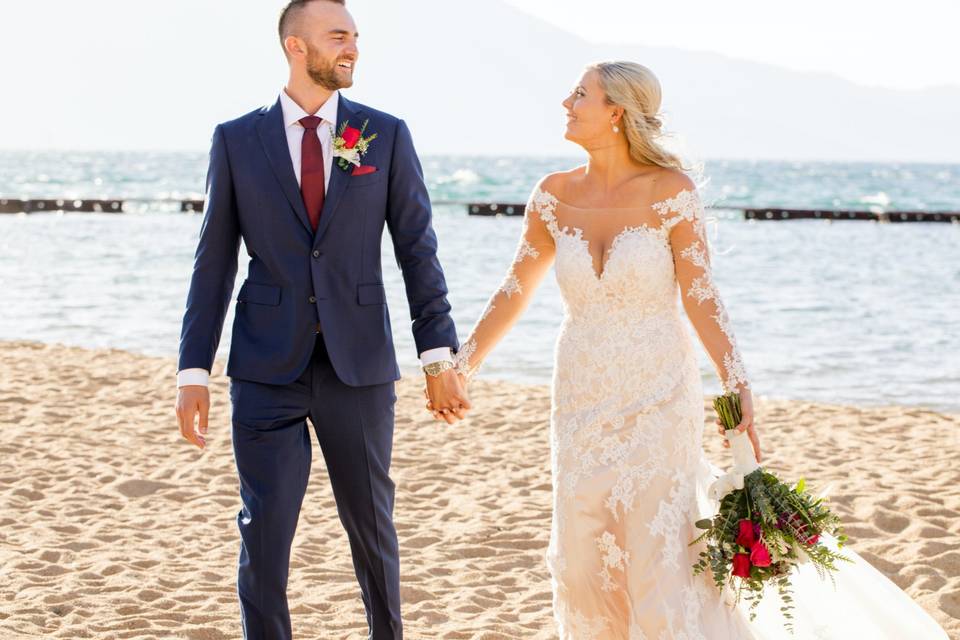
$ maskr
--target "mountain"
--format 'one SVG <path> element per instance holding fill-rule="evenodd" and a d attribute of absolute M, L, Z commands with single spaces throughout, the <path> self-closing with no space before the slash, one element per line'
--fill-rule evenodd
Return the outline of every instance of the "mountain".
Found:
<path fill-rule="evenodd" d="M 666 128 L 678 134 L 677 141 L 696 157 L 960 162 L 960 87 L 905 91 L 865 87 L 828 74 L 804 73 L 710 53 L 625 45 L 595 45 L 498 1 L 420 0 L 415 3 L 354 2 L 348 5 L 357 18 L 363 47 L 353 95 L 406 117 L 422 149 L 444 153 L 577 154 L 579 149 L 562 138 L 565 121 L 561 103 L 587 63 L 607 59 L 631 59 L 652 68 L 663 84 Z M 438 23 L 450 26 L 440 30 L 417 28 Z M 363 44 L 376 39 L 376 46 Z"/>
<path fill-rule="evenodd" d="M 564 111 L 560 104 L 588 62 L 619 57 L 651 66 L 664 84 L 666 125 L 694 158 L 808 159 L 960 162 L 960 87 L 950 86 L 921 91 L 900 91 L 863 87 L 830 75 L 798 72 L 709 53 L 657 47 L 592 44 L 498 0 L 417 0 L 413 2 L 347 0 L 360 30 L 361 58 L 349 96 L 405 118 L 421 153 L 581 155 L 579 148 L 563 139 Z M 9 28 L 0 42 L 0 58 L 17 61 L 3 66 L 0 79 L 9 91 L 0 120 L 0 148 L 207 150 L 213 125 L 274 101 L 288 74 L 275 30 L 280 0 L 168 0 L 162 3 L 132 3 L 126 0 L 20 2 L 9 15 Z M 36 24 L 44 24 L 44 37 L 58 47 L 31 55 Z M 661 24 L 637 25 L 637 40 Z"/>

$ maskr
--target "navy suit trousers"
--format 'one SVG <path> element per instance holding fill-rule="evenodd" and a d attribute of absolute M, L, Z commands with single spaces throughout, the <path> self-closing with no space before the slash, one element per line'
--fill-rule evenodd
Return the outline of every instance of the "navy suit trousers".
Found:
<path fill-rule="evenodd" d="M 307 421 L 312 422 L 326 465 L 341 522 L 347 534 L 372 640 L 401 640 L 398 540 L 392 517 L 395 487 L 389 475 L 396 397 L 394 382 L 367 386 L 348 386 L 339 380 L 330 363 L 322 334 L 317 334 L 314 351 L 306 369 L 291 384 L 275 385 L 230 378 L 233 447 L 239 477 L 242 506 L 236 517 L 241 538 L 237 586 L 245 640 L 286 640 L 293 637 L 286 593 L 291 547 L 311 469 L 312 447 Z M 306 632 L 309 638 L 323 637 L 323 629 Z"/>

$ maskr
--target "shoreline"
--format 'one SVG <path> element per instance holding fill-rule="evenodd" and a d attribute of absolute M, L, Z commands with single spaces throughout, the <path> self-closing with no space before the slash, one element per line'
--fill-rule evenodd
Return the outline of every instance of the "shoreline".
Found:
<path fill-rule="evenodd" d="M 228 386 L 221 359 L 214 365 L 208 450 L 201 452 L 181 439 L 174 417 L 176 357 L 149 356 L 117 348 L 96 349 L 32 341 L 0 341 L 0 427 L 6 436 L 0 446 L 0 534 L 0 636 L 7 638 L 177 637 L 204 640 L 237 637 L 240 621 L 234 581 L 239 541 L 235 520 L 239 501 L 230 437 Z M 418 638 L 554 638 L 549 577 L 543 558 L 549 535 L 552 492 L 549 441 L 549 386 L 476 378 L 470 393 L 475 407 L 466 421 L 452 426 L 433 421 L 423 408 L 421 380 L 406 373 L 397 384 L 398 404 L 391 475 L 397 486 L 395 521 L 400 539 L 403 613 L 407 635 Z M 904 405 L 858 406 L 757 397 L 756 410 L 766 465 L 788 480 L 804 477 L 815 492 L 831 484 L 830 501 L 843 519 L 851 547 L 913 597 L 953 637 L 960 637 L 960 471 L 954 461 L 960 448 L 960 415 Z M 288 594 L 295 636 L 354 638 L 365 626 L 347 543 L 338 519 L 319 446 L 312 434 L 313 466 L 293 548 Z M 710 460 L 727 467 L 728 455 L 713 427 L 708 396 L 704 446 Z"/>

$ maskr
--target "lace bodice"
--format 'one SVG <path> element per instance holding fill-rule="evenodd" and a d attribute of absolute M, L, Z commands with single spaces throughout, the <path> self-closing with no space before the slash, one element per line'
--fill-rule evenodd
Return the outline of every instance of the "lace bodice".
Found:
<path fill-rule="evenodd" d="M 726 392 L 750 386 L 729 319 L 712 276 L 702 202 L 696 189 L 682 189 L 671 197 L 642 207 L 616 208 L 579 208 L 562 202 L 545 188 L 541 180 L 528 199 L 522 234 L 512 263 L 499 289 L 493 294 L 475 327 L 454 358 L 459 370 L 468 375 L 475 373 L 488 353 L 519 318 L 551 264 L 556 264 L 556 274 L 563 298 L 567 322 L 576 324 L 619 325 L 624 332 L 647 319 L 675 309 L 678 288 L 687 314 L 716 369 Z"/>

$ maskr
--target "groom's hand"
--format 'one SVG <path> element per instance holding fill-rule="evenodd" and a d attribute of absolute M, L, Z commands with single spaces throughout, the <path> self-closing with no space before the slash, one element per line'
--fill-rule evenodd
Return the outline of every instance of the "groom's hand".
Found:
<path fill-rule="evenodd" d="M 204 437 L 207 433 L 210 402 L 208 387 L 200 385 L 188 385 L 179 388 L 176 406 L 176 413 L 181 434 L 188 441 L 204 450 L 206 442 Z M 199 416 L 198 431 L 195 427 L 195 419 Z"/>
<path fill-rule="evenodd" d="M 451 425 L 460 420 L 464 419 L 471 406 L 467 392 L 457 372 L 451 369 L 443 372 L 437 377 L 425 373 L 426 383 L 425 394 L 428 400 L 427 407 L 436 418 L 444 420 Z"/>

